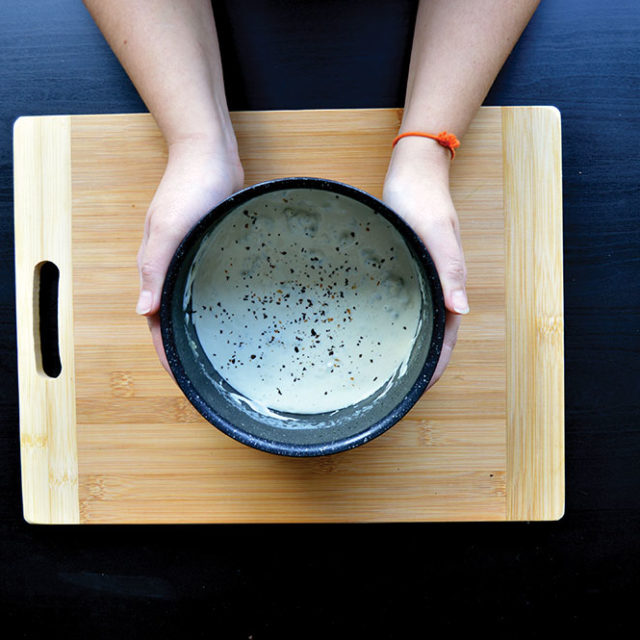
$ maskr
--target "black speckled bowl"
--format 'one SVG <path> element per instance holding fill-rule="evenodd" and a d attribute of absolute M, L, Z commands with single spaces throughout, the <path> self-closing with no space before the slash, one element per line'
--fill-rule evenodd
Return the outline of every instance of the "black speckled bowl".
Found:
<path fill-rule="evenodd" d="M 285 178 L 257 184 L 234 194 L 219 204 L 189 232 L 177 250 L 169 267 L 163 290 L 160 312 L 162 336 L 167 359 L 178 384 L 193 406 L 213 425 L 229 436 L 251 447 L 276 454 L 291 456 L 314 456 L 332 454 L 359 446 L 380 435 L 401 419 L 420 398 L 434 373 L 441 351 L 444 333 L 445 313 L 443 297 L 436 269 L 425 247 L 410 227 L 382 202 L 362 191 L 343 183 L 315 178 Z M 226 215 L 256 198 L 275 192 L 295 189 L 322 190 L 363 204 L 392 224 L 402 237 L 414 259 L 421 282 L 422 298 L 421 312 L 422 326 L 404 370 L 383 393 L 377 392 L 356 404 L 328 413 L 304 414 L 285 414 L 272 411 L 266 413 L 256 411 L 249 402 L 238 401 L 238 394 L 215 369 L 204 353 L 193 324 L 185 293 L 189 286 L 189 273 L 195 255 L 208 234 Z"/>

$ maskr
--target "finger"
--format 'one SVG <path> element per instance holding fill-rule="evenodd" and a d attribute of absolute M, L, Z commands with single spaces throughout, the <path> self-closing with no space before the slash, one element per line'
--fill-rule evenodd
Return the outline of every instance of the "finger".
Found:
<path fill-rule="evenodd" d="M 469 313 L 469 308 L 466 290 L 466 266 L 460 238 L 455 219 L 445 218 L 430 226 L 425 232 L 425 242 L 438 272 L 443 291 L 445 306 L 450 312 L 463 315 Z"/>
<path fill-rule="evenodd" d="M 162 290 L 169 263 L 182 237 L 175 235 L 175 230 L 151 228 L 140 249 L 138 260 L 140 279 L 140 292 L 136 309 L 137 314 L 148 316 L 155 314 L 159 310 Z"/>
<path fill-rule="evenodd" d="M 156 314 L 147 318 L 148 324 L 152 337 L 152 341 L 158 357 L 163 367 L 169 374 L 175 380 L 167 359 L 163 344 L 159 316 Z"/>
<path fill-rule="evenodd" d="M 440 379 L 449 362 L 457 340 L 458 331 L 461 323 L 461 318 L 459 314 L 448 312 L 446 313 L 445 330 L 443 344 L 440 356 L 433 376 L 427 388 L 427 392 Z"/>

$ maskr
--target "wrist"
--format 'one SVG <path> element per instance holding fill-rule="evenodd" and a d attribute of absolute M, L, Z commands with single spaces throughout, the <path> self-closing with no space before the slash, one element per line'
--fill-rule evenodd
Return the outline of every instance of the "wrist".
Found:
<path fill-rule="evenodd" d="M 237 141 L 229 118 L 228 126 L 209 123 L 203 126 L 175 131 L 165 134 L 170 162 L 183 162 L 189 160 L 206 162 L 210 160 L 234 164 L 240 164 Z"/>
<path fill-rule="evenodd" d="M 171 113 L 165 114 L 160 118 L 156 118 L 170 150 L 182 148 L 186 145 L 193 149 L 202 151 L 213 150 L 230 155 L 238 155 L 237 144 L 229 112 L 225 104 L 220 104 L 219 100 L 212 97 L 207 101 L 201 101 L 186 108 L 179 109 L 177 114 L 175 108 Z"/>
<path fill-rule="evenodd" d="M 185 135 L 168 143 L 168 155 L 167 172 L 197 181 L 199 185 L 217 192 L 221 187 L 230 193 L 243 187 L 244 179 L 244 174 L 234 137 L 231 145 L 222 137 L 199 133 Z"/>
<path fill-rule="evenodd" d="M 386 180 L 397 179 L 404 177 L 420 175 L 431 180 L 443 183 L 448 185 L 451 160 L 451 155 L 448 149 L 440 145 L 437 141 L 427 138 L 410 136 L 400 139 L 394 147 Z"/>
<path fill-rule="evenodd" d="M 205 155 L 213 153 L 229 157 L 238 156 L 238 149 L 235 134 L 229 122 L 229 127 L 212 125 L 189 129 L 184 129 L 165 133 L 165 139 L 167 143 L 169 154 L 177 154 L 188 150 L 195 154 Z"/>
<path fill-rule="evenodd" d="M 404 162 L 412 162 L 437 167 L 448 172 L 451 162 L 451 152 L 437 141 L 428 137 L 416 136 L 409 136 L 399 139 L 396 143 L 393 150 L 392 159 L 398 159 Z"/>

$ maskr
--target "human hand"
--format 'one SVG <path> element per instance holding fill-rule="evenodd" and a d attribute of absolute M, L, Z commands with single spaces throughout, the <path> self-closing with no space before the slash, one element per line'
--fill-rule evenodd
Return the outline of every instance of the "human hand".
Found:
<path fill-rule="evenodd" d="M 383 200 L 412 227 L 424 243 L 434 261 L 442 286 L 446 310 L 445 336 L 441 355 L 428 389 L 439 380 L 448 364 L 456 341 L 462 315 L 469 311 L 466 293 L 466 267 L 460 237 L 458 218 L 449 189 L 449 174 L 450 158 L 449 151 L 431 140 L 420 138 L 404 138 L 394 149 L 384 185 Z"/>
<path fill-rule="evenodd" d="M 140 281 L 140 292 L 136 312 L 147 317 L 154 346 L 163 367 L 171 374 L 163 347 L 158 314 L 163 284 L 169 264 L 176 249 L 188 231 L 219 202 L 241 188 L 244 180 L 242 167 L 237 157 L 212 148 L 200 140 L 186 140 L 170 144 L 167 166 L 147 212 L 143 237 L 137 258 Z"/>

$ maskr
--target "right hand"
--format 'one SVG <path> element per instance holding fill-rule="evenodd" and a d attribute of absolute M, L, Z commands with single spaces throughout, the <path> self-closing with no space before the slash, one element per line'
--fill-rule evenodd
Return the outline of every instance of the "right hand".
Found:
<path fill-rule="evenodd" d="M 191 139 L 170 144 L 167 166 L 146 215 L 143 238 L 137 257 L 140 280 L 140 292 L 136 312 L 147 317 L 155 349 L 163 367 L 171 374 L 163 347 L 158 314 L 163 284 L 169 264 L 177 247 L 190 229 L 218 203 L 242 187 L 244 179 L 242 166 L 237 158 L 211 148 L 202 141 Z"/>
<path fill-rule="evenodd" d="M 466 269 L 460 235 L 458 217 L 450 194 L 449 183 L 450 156 L 448 151 L 433 141 L 422 138 L 408 138 L 401 141 L 394 149 L 384 187 L 383 200 L 412 227 L 425 244 L 436 266 L 442 287 L 446 311 L 444 340 L 438 364 L 427 389 L 431 388 L 442 376 L 449 362 L 455 345 L 462 316 L 469 312 L 466 290 Z"/>

